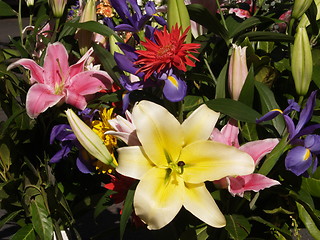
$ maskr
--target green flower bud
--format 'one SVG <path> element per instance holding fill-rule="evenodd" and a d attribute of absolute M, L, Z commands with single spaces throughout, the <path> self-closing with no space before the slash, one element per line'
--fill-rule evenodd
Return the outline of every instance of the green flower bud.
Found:
<path fill-rule="evenodd" d="M 67 0 L 48 0 L 49 5 L 51 6 L 54 17 L 59 18 L 63 15 L 65 7 L 66 6 Z"/>
<path fill-rule="evenodd" d="M 93 35 L 94 34 L 90 31 L 82 29 L 79 29 L 76 34 L 76 37 L 78 41 L 81 56 L 82 55 L 84 55 L 92 45 Z M 82 14 L 79 21 L 81 23 L 89 21 L 97 21 L 96 11 L 95 0 L 88 0 L 85 6 Z"/>
<path fill-rule="evenodd" d="M 313 1 L 314 0 L 295 0 L 294 3 L 292 13 L 292 18 L 297 19 L 299 19 L 307 10 L 310 6 Z"/>
<path fill-rule="evenodd" d="M 190 26 L 190 19 L 188 11 L 186 6 L 184 2 L 184 0 L 168 0 L 167 7 L 167 16 L 168 28 L 170 31 L 174 25 L 178 24 L 178 27 L 182 26 L 182 32 L 187 28 Z M 185 42 L 187 43 L 191 43 L 191 31 L 189 31 Z"/>
<path fill-rule="evenodd" d="M 312 57 L 311 48 L 307 32 L 305 27 L 299 27 L 295 36 L 294 44 L 293 44 L 291 53 L 292 73 L 295 84 L 297 94 L 301 96 L 305 95 L 308 91 L 312 76 L 313 68 L 313 64 Z"/>

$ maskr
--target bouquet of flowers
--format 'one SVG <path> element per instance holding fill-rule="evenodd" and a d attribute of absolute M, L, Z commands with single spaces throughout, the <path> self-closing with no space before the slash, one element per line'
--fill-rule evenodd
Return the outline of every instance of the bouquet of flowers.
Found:
<path fill-rule="evenodd" d="M 68 2 L 64 0 L 19 1 L 19 10 L 14 10 L 4 0 L 0 0 L 0 17 L 18 17 L 20 36 L 12 38 L 0 48 L 0 106 L 6 117 L 0 124 L 0 204 L 5 213 L 0 222 L 0 228 L 9 223 L 15 223 L 16 230 L 11 239 L 171 239 L 178 240 L 231 239 L 301 239 L 301 230 L 316 239 L 320 239 L 320 170 L 317 157 L 320 152 L 320 115 L 318 111 L 318 89 L 320 85 L 320 54 L 319 35 L 320 1 L 316 0 L 162 0 L 93 0 Z M 30 11 L 28 26 L 22 27 L 22 8 L 24 3 Z M 88 222 L 95 222 L 98 227 L 90 228 Z"/>

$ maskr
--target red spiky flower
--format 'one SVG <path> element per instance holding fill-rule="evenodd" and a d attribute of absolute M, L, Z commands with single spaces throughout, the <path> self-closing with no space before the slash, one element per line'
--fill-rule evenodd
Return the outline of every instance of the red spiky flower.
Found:
<path fill-rule="evenodd" d="M 174 67 L 185 72 L 186 70 L 186 65 L 193 66 L 194 68 L 195 64 L 190 58 L 198 61 L 199 60 L 190 53 L 198 53 L 197 49 L 200 47 L 200 44 L 192 43 L 186 44 L 184 42 L 187 36 L 187 32 L 189 31 L 190 27 L 189 27 L 181 34 L 181 28 L 176 24 L 172 29 L 170 33 L 167 30 L 165 25 L 163 31 L 156 30 L 154 33 L 154 37 L 155 41 L 146 38 L 146 42 L 140 42 L 145 48 L 147 50 L 138 50 L 135 52 L 139 54 L 138 59 L 134 64 L 140 66 L 139 70 L 135 73 L 144 72 L 145 74 L 144 80 L 148 78 L 155 72 L 160 73 L 161 71 L 170 69 Z"/>

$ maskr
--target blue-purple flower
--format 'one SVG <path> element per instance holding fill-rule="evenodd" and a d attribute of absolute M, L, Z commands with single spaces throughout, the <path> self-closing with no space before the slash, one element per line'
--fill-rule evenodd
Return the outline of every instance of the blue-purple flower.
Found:
<path fill-rule="evenodd" d="M 285 159 L 285 163 L 286 169 L 292 172 L 296 175 L 298 176 L 304 173 L 312 166 L 312 173 L 315 171 L 318 164 L 318 160 L 317 156 L 320 152 L 320 137 L 319 135 L 309 134 L 303 141 L 303 146 L 297 146 L 290 150 L 287 155 Z"/>

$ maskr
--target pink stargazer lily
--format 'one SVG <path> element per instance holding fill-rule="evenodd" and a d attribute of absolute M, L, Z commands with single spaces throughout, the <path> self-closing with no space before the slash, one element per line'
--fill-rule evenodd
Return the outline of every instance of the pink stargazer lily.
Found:
<path fill-rule="evenodd" d="M 233 146 L 249 154 L 253 159 L 255 163 L 255 166 L 257 166 L 259 162 L 267 153 L 271 152 L 274 147 L 278 144 L 279 140 L 275 138 L 271 138 L 262 140 L 252 141 L 240 146 L 238 140 L 239 128 L 235 124 L 235 120 L 231 119 L 220 131 L 215 128 L 212 133 L 210 137 L 211 140 L 223 143 L 228 145 Z M 253 191 L 257 192 L 263 189 L 268 188 L 272 186 L 281 184 L 278 181 L 271 179 L 263 175 L 255 173 L 251 174 L 231 177 L 231 176 L 213 182 L 223 187 L 227 187 L 230 193 L 234 196 L 238 195 L 242 198 L 245 191 Z"/>
<path fill-rule="evenodd" d="M 85 109 L 87 102 L 85 96 L 96 93 L 103 89 L 111 89 L 113 81 L 109 75 L 105 72 L 100 70 L 84 71 L 85 62 L 92 53 L 92 48 L 75 64 L 69 67 L 68 58 L 68 54 L 63 44 L 57 42 L 52 44 L 48 44 L 43 67 L 39 66 L 34 60 L 28 59 L 21 59 L 8 66 L 8 70 L 21 65 L 25 68 L 30 70 L 30 83 L 33 84 L 28 91 L 26 99 L 26 111 L 30 118 L 35 118 L 40 114 L 56 104 L 65 102 L 81 110 Z"/>

